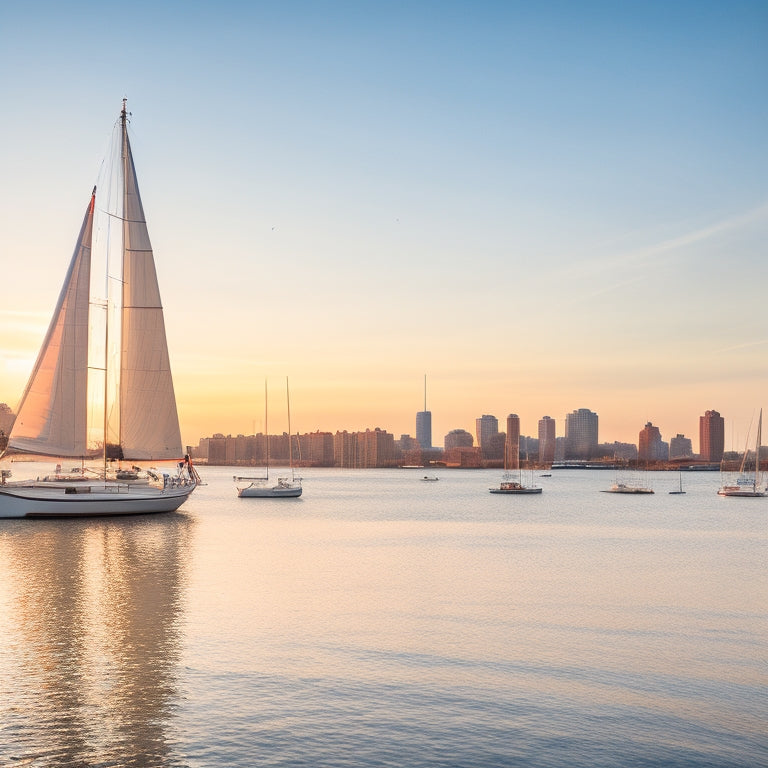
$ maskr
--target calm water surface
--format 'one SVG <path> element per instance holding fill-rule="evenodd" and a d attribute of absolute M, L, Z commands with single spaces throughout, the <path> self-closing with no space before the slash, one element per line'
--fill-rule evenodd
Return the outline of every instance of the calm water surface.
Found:
<path fill-rule="evenodd" d="M 671 473 L 652 474 L 653 496 L 620 496 L 597 492 L 614 481 L 608 472 L 555 471 L 539 497 L 492 496 L 487 489 L 501 480 L 498 471 L 440 471 L 438 483 L 422 483 L 420 470 L 365 471 L 305 470 L 304 495 L 300 500 L 237 499 L 228 468 L 204 468 L 204 486 L 176 514 L 107 520 L 0 521 L 0 766 L 467 766 L 768 766 L 768 579 L 766 575 L 768 499 L 720 499 L 717 473 L 685 473 L 686 495 L 668 495 L 679 479 Z"/>

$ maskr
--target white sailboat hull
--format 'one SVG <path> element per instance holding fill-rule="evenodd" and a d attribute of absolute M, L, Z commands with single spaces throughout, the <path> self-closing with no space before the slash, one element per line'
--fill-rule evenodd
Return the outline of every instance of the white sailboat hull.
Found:
<path fill-rule="evenodd" d="M 617 483 L 608 489 L 603 489 L 602 492 L 611 493 L 636 494 L 652 494 L 654 493 L 653 489 L 639 486 L 632 486 L 621 483 Z"/>
<path fill-rule="evenodd" d="M 238 488 L 238 496 L 245 498 L 295 498 L 301 496 L 302 492 L 302 487 L 297 484 L 279 484 L 274 486 L 260 485 L 252 485 L 242 488 Z"/>
<path fill-rule="evenodd" d="M 738 486 L 723 486 L 718 491 L 718 495 L 732 497 L 764 497 L 768 494 L 764 491 L 757 489 L 750 489 Z"/>
<path fill-rule="evenodd" d="M 62 518 L 144 514 L 170 512 L 177 510 L 195 489 L 196 485 L 192 483 L 163 488 L 141 484 L 104 482 L 95 484 L 47 484 L 43 483 L 18 486 L 0 486 L 0 518 L 64 517 Z"/>
<path fill-rule="evenodd" d="M 540 487 L 532 486 L 534 487 L 505 488 L 500 487 L 498 488 L 490 488 L 489 491 L 495 494 L 541 494 L 543 489 Z"/>

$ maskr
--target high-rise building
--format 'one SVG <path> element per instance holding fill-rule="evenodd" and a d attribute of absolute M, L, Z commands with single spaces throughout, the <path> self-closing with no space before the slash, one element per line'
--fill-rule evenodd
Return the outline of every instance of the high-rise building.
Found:
<path fill-rule="evenodd" d="M 692 441 L 684 436 L 683 434 L 678 433 L 675 437 L 670 439 L 669 458 L 671 460 L 682 458 L 690 458 L 693 456 Z"/>
<path fill-rule="evenodd" d="M 539 455 L 539 463 L 550 465 L 555 459 L 556 434 L 556 424 L 555 420 L 548 416 L 544 416 L 538 423 Z"/>
<path fill-rule="evenodd" d="M 431 411 L 423 411 L 416 414 L 416 439 L 422 450 L 428 450 L 432 448 L 432 436 Z"/>
<path fill-rule="evenodd" d="M 498 421 L 495 416 L 485 414 L 476 419 L 476 436 L 478 445 L 484 456 L 490 445 L 490 439 L 492 435 L 498 434 Z"/>
<path fill-rule="evenodd" d="M 700 434 L 699 452 L 701 460 L 713 463 L 721 462 L 724 452 L 724 419 L 716 410 L 707 410 L 703 416 L 700 416 L 699 430 Z"/>
<path fill-rule="evenodd" d="M 638 452 L 638 460 L 642 462 L 645 461 L 656 461 L 665 459 L 667 453 L 664 449 L 659 428 L 649 421 L 639 433 Z"/>
<path fill-rule="evenodd" d="M 565 459 L 591 459 L 597 454 L 598 438 L 598 415 L 587 408 L 581 408 L 566 415 L 565 434 Z"/>
<path fill-rule="evenodd" d="M 430 450 L 432 447 L 432 435 L 431 412 L 427 410 L 427 401 L 426 374 L 424 377 L 424 411 L 416 413 L 416 438 L 422 450 Z"/>
<path fill-rule="evenodd" d="M 508 414 L 506 422 L 506 442 L 505 446 L 507 466 L 511 469 L 519 469 L 520 445 L 520 420 L 518 414 Z"/>

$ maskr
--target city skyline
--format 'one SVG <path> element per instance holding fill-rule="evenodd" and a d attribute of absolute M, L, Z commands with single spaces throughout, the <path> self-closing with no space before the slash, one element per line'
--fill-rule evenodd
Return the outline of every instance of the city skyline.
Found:
<path fill-rule="evenodd" d="M 726 418 L 725 449 L 741 450 L 750 423 L 767 400 L 768 336 L 756 319 L 768 279 L 768 233 L 768 100 L 766 92 L 768 8 L 764 3 L 681 2 L 673 4 L 521 3 L 311 4 L 138 5 L 134 19 L 88 0 L 76 6 L 5 6 L 0 13 L 0 63 L 15 74 L 1 85 L 5 115 L 0 130 L 0 240 L 5 288 L 0 316 L 0 397 L 15 409 L 44 336 L 77 233 L 74 228 L 90 193 L 123 97 L 127 97 L 149 229 L 156 257 L 183 441 L 214 433 L 247 433 L 263 420 L 262 381 L 290 376 L 293 422 L 300 431 L 381 428 L 413 436 L 424 371 L 428 372 L 432 441 L 471 426 L 480 414 L 519 414 L 522 432 L 535 436 L 538 419 L 550 414 L 562 436 L 566 413 L 585 406 L 600 414 L 600 436 L 636 444 L 641 426 L 651 421 L 667 439 L 679 433 L 698 441 L 698 416 L 715 407 Z"/>
<path fill-rule="evenodd" d="M 482 423 L 492 422 L 489 434 L 505 434 L 507 441 L 521 438 L 541 440 L 543 434 L 545 440 L 549 439 L 566 440 L 568 418 L 585 411 L 588 419 L 594 417 L 596 423 L 600 415 L 586 408 L 579 408 L 566 415 L 562 420 L 562 429 L 557 429 L 558 420 L 546 414 L 536 421 L 536 429 L 524 430 L 518 414 L 508 414 L 503 420 L 506 424 L 506 429 L 501 429 L 502 421 L 491 413 L 474 418 L 475 431 L 467 430 L 460 426 L 454 426 L 445 433 L 440 444 L 435 444 L 434 438 L 429 447 L 421 444 L 414 432 L 399 432 L 382 423 L 377 423 L 358 428 L 337 427 L 329 429 L 299 430 L 300 434 L 373 431 L 379 428 L 393 435 L 397 441 L 406 436 L 424 450 L 443 449 L 445 439 L 456 433 L 471 436 L 474 447 L 483 447 L 479 435 Z M 740 452 L 744 447 L 734 442 L 732 447 L 727 444 L 724 438 L 725 419 L 717 411 L 709 410 L 704 414 L 699 415 L 697 433 L 666 433 L 658 425 L 649 421 L 639 427 L 634 439 L 621 440 L 610 435 L 603 435 L 598 424 L 594 423 L 593 445 L 602 445 L 616 443 L 628 443 L 642 450 L 644 436 L 650 431 L 655 434 L 657 443 L 662 441 L 668 448 L 675 442 L 698 447 L 690 452 L 697 455 L 701 453 L 704 434 L 702 424 L 712 414 L 718 418 L 720 423 L 720 441 L 710 456 L 708 438 L 706 458 L 718 462 L 723 450 Z M 208 435 L 201 435 L 200 439 L 217 435 L 233 436 L 238 435 L 256 435 L 260 432 L 248 432 L 226 433 L 219 430 Z M 757 421 L 751 420 L 744 437 L 753 436 Z M 416 425 L 418 429 L 419 418 L 424 412 L 416 412 Z M 570 458 L 577 458 L 578 448 Z M 554 453 L 554 443 L 549 449 Z M 274 434 L 288 434 L 284 431 Z M 510 424 L 513 428 L 510 433 Z"/>
<path fill-rule="evenodd" d="M 398 439 L 405 434 L 418 443 L 419 417 L 427 416 L 423 423 L 429 430 L 430 446 L 421 445 L 423 449 L 442 448 L 445 437 L 457 430 L 471 435 L 475 446 L 479 446 L 478 431 L 481 420 L 495 420 L 498 431 L 505 434 L 502 424 L 508 424 L 510 416 L 515 417 L 521 437 L 538 438 L 541 428 L 540 422 L 545 419 L 554 422 L 554 433 L 558 439 L 566 437 L 568 418 L 582 411 L 599 419 L 597 443 L 628 443 L 639 447 L 643 431 L 650 425 L 659 430 L 663 440 L 667 443 L 676 437 L 685 437 L 696 447 L 695 454 L 701 451 L 703 422 L 712 414 L 719 418 L 719 436 L 716 451 L 744 451 L 744 441 L 754 437 L 758 415 L 757 411 L 753 412 L 746 421 L 738 423 L 715 409 L 708 409 L 698 414 L 687 414 L 685 418 L 678 416 L 669 428 L 652 419 L 642 422 L 638 419 L 634 431 L 619 436 L 604 428 L 602 414 L 589 408 L 575 408 L 559 417 L 546 413 L 536 418 L 525 419 L 507 409 L 507 414 L 499 417 L 492 413 L 471 417 L 463 424 L 452 424 L 444 430 L 432 430 L 432 411 L 419 411 L 412 415 L 410 428 L 398 429 L 380 419 L 373 418 L 369 423 L 351 424 L 349 420 L 342 419 L 340 424 L 305 428 L 300 414 L 297 419 L 295 402 L 291 407 L 294 426 L 292 433 L 309 434 L 315 432 L 363 432 L 380 428 L 392 434 Z M 244 417 L 236 420 L 242 427 L 234 429 L 216 429 L 197 435 L 183 435 L 185 445 L 195 445 L 200 439 L 217 435 L 255 435 L 263 432 L 264 414 L 263 410 L 248 418 Z M 269 415 L 270 434 L 287 434 L 287 408 L 285 404 L 271 407 Z M 3 406 L 15 415 L 15 405 L 0 400 L 0 415 L 4 415 Z M 682 421 L 690 427 L 682 431 L 673 425 Z M 440 424 L 447 421 L 438 418 Z M 626 416 L 627 423 L 632 417 Z"/>

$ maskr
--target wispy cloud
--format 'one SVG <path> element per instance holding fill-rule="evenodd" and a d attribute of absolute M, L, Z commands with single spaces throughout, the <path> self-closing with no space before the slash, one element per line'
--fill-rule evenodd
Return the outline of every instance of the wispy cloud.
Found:
<path fill-rule="evenodd" d="M 761 346 L 768 345 L 768 338 L 756 341 L 742 343 L 725 347 L 715 350 L 716 354 Z"/>
<path fill-rule="evenodd" d="M 768 223 L 768 201 L 752 209 L 734 215 L 712 224 L 659 242 L 627 250 L 614 252 L 602 257 L 580 262 L 574 262 L 568 272 L 582 271 L 586 269 L 601 270 L 612 268 L 618 265 L 627 266 L 631 265 L 640 266 L 661 256 L 680 251 L 694 244 L 704 242 L 726 233 L 760 222 Z"/>

